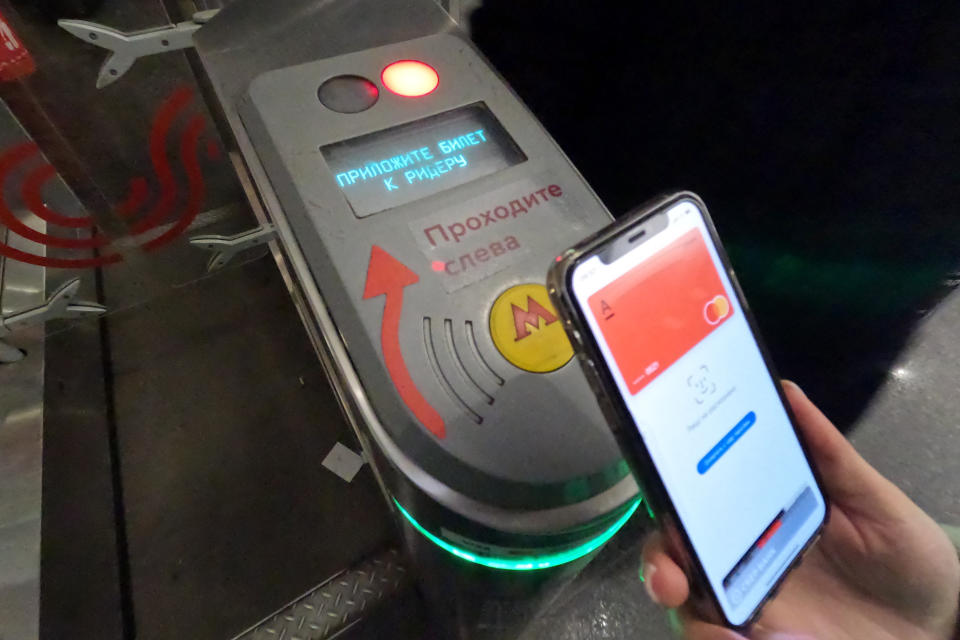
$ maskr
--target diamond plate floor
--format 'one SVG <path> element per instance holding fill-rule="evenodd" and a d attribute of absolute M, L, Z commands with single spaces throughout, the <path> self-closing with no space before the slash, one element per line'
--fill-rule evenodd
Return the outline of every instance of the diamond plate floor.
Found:
<path fill-rule="evenodd" d="M 324 640 L 348 629 L 364 617 L 373 613 L 376 608 L 400 596 L 402 590 L 410 586 L 410 576 L 402 556 L 394 549 L 363 561 L 359 564 L 318 586 L 280 611 L 266 619 L 250 630 L 236 637 L 235 640 Z"/>

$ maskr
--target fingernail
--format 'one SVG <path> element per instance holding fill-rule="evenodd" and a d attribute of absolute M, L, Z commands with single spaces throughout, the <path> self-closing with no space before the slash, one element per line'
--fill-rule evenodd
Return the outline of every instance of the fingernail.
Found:
<path fill-rule="evenodd" d="M 657 604 L 661 604 L 659 599 L 655 593 L 652 586 L 652 579 L 656 571 L 656 566 L 650 563 L 644 563 L 643 568 L 643 581 L 645 590 L 652 601 Z"/>
<path fill-rule="evenodd" d="M 805 396 L 804 391 L 796 383 L 791 380 L 787 379 L 782 379 L 782 383 L 783 385 L 792 389 L 796 392 L 800 393 L 800 394 Z"/>

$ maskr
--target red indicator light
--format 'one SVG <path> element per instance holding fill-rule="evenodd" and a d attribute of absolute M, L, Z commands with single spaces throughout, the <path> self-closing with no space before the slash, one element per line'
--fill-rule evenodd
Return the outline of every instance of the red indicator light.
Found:
<path fill-rule="evenodd" d="M 381 79 L 385 87 L 392 92 L 403 97 L 421 97 L 433 92 L 439 84 L 439 77 L 435 69 L 422 62 L 413 60 L 402 60 L 390 64 L 382 70 Z"/>
<path fill-rule="evenodd" d="M 437 260 L 431 263 L 431 268 L 437 272 L 441 272 L 445 270 L 445 262 Z"/>

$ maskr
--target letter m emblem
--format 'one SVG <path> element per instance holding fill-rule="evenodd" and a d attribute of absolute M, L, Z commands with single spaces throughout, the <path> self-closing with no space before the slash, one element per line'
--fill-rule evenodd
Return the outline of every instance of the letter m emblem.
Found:
<path fill-rule="evenodd" d="M 515 341 L 520 341 L 530 335 L 530 328 L 536 329 L 540 329 L 540 319 L 544 321 L 544 327 L 557 321 L 557 317 L 530 296 L 527 296 L 527 311 L 515 304 L 511 304 L 514 318 L 515 332 L 516 336 Z"/>

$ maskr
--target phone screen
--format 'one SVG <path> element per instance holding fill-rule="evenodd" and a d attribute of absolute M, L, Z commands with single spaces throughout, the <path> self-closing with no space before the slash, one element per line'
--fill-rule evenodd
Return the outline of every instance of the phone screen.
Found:
<path fill-rule="evenodd" d="M 667 226 L 607 263 L 595 254 L 576 265 L 570 276 L 573 296 L 589 326 L 615 382 L 726 618 L 734 625 L 746 622 L 818 529 L 825 517 L 825 502 L 725 268 L 714 245 L 702 212 L 693 201 L 682 201 L 666 211 Z"/>

